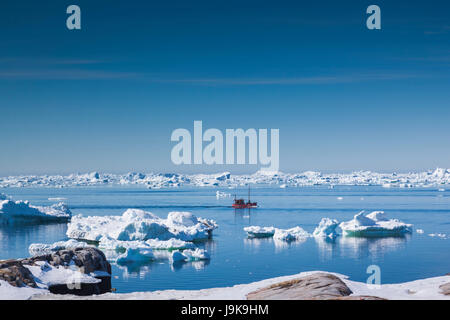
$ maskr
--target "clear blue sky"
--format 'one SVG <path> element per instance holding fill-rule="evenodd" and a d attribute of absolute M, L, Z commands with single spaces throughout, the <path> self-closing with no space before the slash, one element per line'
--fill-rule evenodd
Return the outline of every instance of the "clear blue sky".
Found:
<path fill-rule="evenodd" d="M 280 128 L 280 170 L 290 172 L 307 170 L 344 171 L 355 169 L 410 171 L 450 165 L 450 3 L 446 1 L 268 1 L 123 1 L 81 0 L 35 1 L 2 1 L 0 8 L 0 174 L 63 173 L 92 171 L 113 172 L 143 171 L 150 172 L 254 171 L 256 167 L 233 167 L 175 166 L 170 162 L 171 132 L 178 127 L 192 129 L 194 120 L 202 120 L 205 128 Z M 82 31 L 70 31 L 65 28 L 66 9 L 69 4 L 78 4 L 82 11 Z M 380 5 L 382 13 L 382 30 L 369 31 L 365 26 L 366 8 L 371 4 Z"/>

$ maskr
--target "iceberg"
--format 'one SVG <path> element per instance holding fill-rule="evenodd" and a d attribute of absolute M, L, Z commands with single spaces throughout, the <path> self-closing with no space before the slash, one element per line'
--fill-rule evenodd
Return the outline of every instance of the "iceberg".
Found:
<path fill-rule="evenodd" d="M 149 262 L 155 259 L 155 258 L 151 249 L 133 248 L 128 248 L 125 253 L 122 254 L 117 257 L 116 263 L 120 265 L 131 263 L 144 263 Z"/>
<path fill-rule="evenodd" d="M 49 206 L 33 206 L 27 201 L 15 201 L 7 199 L 0 201 L 0 221 L 6 223 L 15 221 L 30 222 L 66 222 L 71 219 L 72 214 L 68 207 L 63 202 Z"/>
<path fill-rule="evenodd" d="M 172 262 L 188 261 L 192 261 L 209 260 L 210 258 L 209 254 L 203 249 L 196 248 L 195 250 L 190 250 L 190 249 L 182 251 L 174 251 L 172 254 L 171 258 Z"/>
<path fill-rule="evenodd" d="M 275 228 L 273 227 L 263 227 L 255 226 L 251 226 L 249 227 L 245 227 L 244 230 L 247 234 L 249 238 L 264 238 L 273 237 L 275 232 Z"/>
<path fill-rule="evenodd" d="M 61 241 L 50 244 L 34 243 L 29 246 L 29 253 L 34 256 L 37 255 L 41 255 L 50 254 L 53 252 L 60 250 L 67 249 L 71 249 L 91 247 L 88 243 L 75 240 L 71 239 L 67 241 Z"/>
<path fill-rule="evenodd" d="M 293 228 L 287 229 L 281 229 L 273 227 L 267 227 L 251 226 L 249 227 L 245 227 L 243 231 L 246 231 L 249 238 L 268 238 L 272 237 L 276 240 L 281 241 L 293 241 L 300 240 L 308 238 L 311 235 L 299 226 Z"/>
<path fill-rule="evenodd" d="M 188 212 L 169 212 L 167 219 L 163 219 L 156 216 L 149 212 L 136 209 L 129 209 L 120 216 L 94 216 L 84 217 L 79 215 L 73 217 L 68 226 L 67 234 L 69 238 L 99 242 L 101 238 L 105 236 L 111 239 L 126 241 L 145 241 L 150 239 L 165 240 L 176 239 L 190 242 L 200 240 L 204 240 L 210 238 L 213 230 L 217 228 L 216 221 L 199 218 Z"/>
<path fill-rule="evenodd" d="M 339 225 L 339 223 L 337 220 L 328 218 L 322 218 L 322 219 L 319 224 L 314 231 L 313 234 L 314 237 L 322 237 L 326 238 L 335 239 L 338 235 L 336 229 Z"/>
<path fill-rule="evenodd" d="M 278 229 L 277 227 L 273 236 L 275 240 L 286 241 L 293 241 L 302 240 L 307 238 L 310 237 L 310 234 L 300 227 L 299 226 L 289 229 Z"/>
<path fill-rule="evenodd" d="M 400 236 L 412 232 L 412 224 L 407 224 L 396 219 L 388 219 L 383 211 L 376 211 L 364 216 L 364 211 L 354 216 L 352 220 L 346 222 L 342 222 L 339 226 L 342 230 L 345 236 L 366 237 Z"/>
<path fill-rule="evenodd" d="M 130 248 L 138 248 L 156 250 L 169 250 L 190 249 L 196 247 L 192 242 L 188 242 L 173 238 L 168 240 L 149 239 L 145 241 L 135 240 L 137 241 L 123 241 L 110 238 L 105 236 L 100 239 L 99 244 L 99 248 L 102 250 L 112 250 L 118 252 L 123 252 Z"/>

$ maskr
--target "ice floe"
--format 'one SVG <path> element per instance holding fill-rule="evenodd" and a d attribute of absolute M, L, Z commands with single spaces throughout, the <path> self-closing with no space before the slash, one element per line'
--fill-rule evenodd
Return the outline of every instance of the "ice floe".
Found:
<path fill-rule="evenodd" d="M 68 226 L 67 234 L 70 238 L 82 240 L 98 241 L 105 236 L 112 239 L 126 241 L 132 241 L 136 240 L 145 241 L 149 239 L 168 240 L 172 238 L 185 241 L 192 241 L 208 239 L 217 226 L 216 221 L 199 218 L 188 212 L 169 212 L 167 219 L 163 219 L 156 216 L 151 213 L 136 209 L 129 209 L 121 216 L 91 216 L 87 217 L 79 216 L 74 216 Z"/>
<path fill-rule="evenodd" d="M 219 191 L 216 191 L 216 198 L 218 199 L 231 197 L 231 194 Z"/>
<path fill-rule="evenodd" d="M 65 222 L 71 219 L 72 214 L 68 207 L 63 202 L 49 206 L 33 206 L 27 201 L 15 201 L 8 199 L 0 200 L 0 222 L 7 223 L 16 221 L 29 222 Z"/>
<path fill-rule="evenodd" d="M 203 249 L 197 248 L 194 250 L 189 250 L 191 249 L 180 251 L 173 251 L 171 257 L 172 262 L 187 261 L 185 262 L 192 261 L 209 260 L 210 258 L 209 254 Z"/>
<path fill-rule="evenodd" d="M 298 226 L 293 228 L 287 229 L 276 229 L 274 234 L 273 237 L 275 240 L 288 241 L 293 241 L 305 239 L 311 236 L 310 235 L 310 234 L 300 227 Z"/>
<path fill-rule="evenodd" d="M 247 234 L 249 238 L 268 238 L 272 237 L 276 240 L 283 241 L 293 241 L 308 238 L 310 234 L 298 226 L 293 228 L 287 229 L 282 229 L 271 227 L 249 226 L 251 227 L 245 227 L 244 230 Z"/>
<path fill-rule="evenodd" d="M 407 224 L 396 219 L 388 219 L 383 211 L 376 211 L 366 215 L 362 212 L 358 213 L 352 220 L 340 223 L 339 227 L 341 228 L 344 236 L 367 237 L 397 236 L 412 232 L 412 224 Z"/>
<path fill-rule="evenodd" d="M 156 259 L 155 258 L 155 257 L 152 250 L 150 249 L 136 248 L 128 248 L 125 252 L 117 257 L 116 262 L 117 264 L 122 265 L 120 264 L 135 263 L 144 263 L 149 262 Z"/>
<path fill-rule="evenodd" d="M 250 184 L 275 184 L 281 187 L 324 185 L 330 186 L 343 185 L 367 185 L 380 186 L 388 188 L 393 187 L 403 188 L 408 187 L 428 187 L 433 186 L 443 189 L 442 185 L 450 185 L 450 169 L 438 168 L 430 171 L 411 173 L 380 173 L 368 171 L 357 171 L 350 173 L 325 173 L 310 171 L 299 173 L 267 172 L 261 171 L 248 175 L 232 175 L 228 172 L 213 174 L 186 174 L 164 173 L 139 173 L 113 174 L 93 172 L 86 174 L 73 174 L 65 176 L 57 175 L 29 176 L 25 175 L 19 176 L 0 177 L 0 187 L 65 187 L 111 185 L 144 185 L 151 189 L 167 188 L 184 186 L 213 187 L 223 187 L 244 186 Z"/>
<path fill-rule="evenodd" d="M 337 237 L 338 236 L 337 227 L 339 226 L 339 222 L 335 219 L 326 218 L 322 218 L 322 219 L 319 224 L 314 231 L 313 234 L 314 237 L 323 237 L 333 239 Z"/>
<path fill-rule="evenodd" d="M 273 236 L 275 232 L 275 228 L 273 227 L 263 227 L 255 226 L 251 226 L 249 227 L 245 227 L 244 230 L 247 234 L 249 238 L 264 238 L 273 237 Z"/>
<path fill-rule="evenodd" d="M 29 253 L 32 255 L 40 255 L 49 254 L 56 251 L 66 249 L 72 249 L 89 247 L 92 246 L 85 242 L 79 241 L 72 239 L 70 239 L 66 241 L 61 241 L 50 244 L 34 243 L 29 246 Z"/>

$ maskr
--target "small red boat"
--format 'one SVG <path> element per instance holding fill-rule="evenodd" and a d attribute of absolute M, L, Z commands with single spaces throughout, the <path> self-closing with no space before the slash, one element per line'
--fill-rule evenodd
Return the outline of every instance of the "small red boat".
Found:
<path fill-rule="evenodd" d="M 248 195 L 248 202 L 244 202 L 246 201 L 243 199 L 236 199 L 236 195 L 235 194 L 234 201 L 232 207 L 236 209 L 257 208 L 257 202 L 251 202 L 250 199 L 250 188 L 249 186 Z"/>

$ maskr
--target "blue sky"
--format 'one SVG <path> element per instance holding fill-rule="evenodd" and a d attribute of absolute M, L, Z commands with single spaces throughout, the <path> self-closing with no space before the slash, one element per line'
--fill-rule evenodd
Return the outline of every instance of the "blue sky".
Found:
<path fill-rule="evenodd" d="M 204 128 L 280 128 L 280 170 L 289 172 L 312 170 L 347 172 L 351 170 L 404 171 L 450 166 L 450 4 L 446 1 L 307 1 L 83 1 L 28 1 L 10 2 L 0 4 L 0 175 L 83 172 L 96 170 L 106 172 L 150 171 L 205 172 L 229 170 L 236 172 L 254 172 L 255 166 L 240 167 L 174 166 L 170 159 L 170 133 L 177 128 L 193 129 L 193 120 L 202 120 Z M 80 5 L 82 13 L 82 30 L 70 31 L 65 28 L 66 8 L 71 4 Z M 371 4 L 380 5 L 382 14 L 382 30 L 367 30 L 365 9 Z"/>

